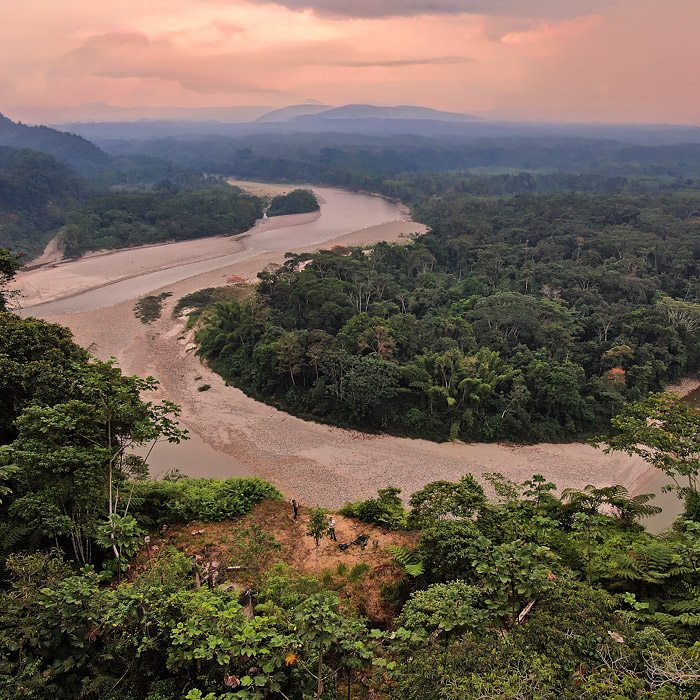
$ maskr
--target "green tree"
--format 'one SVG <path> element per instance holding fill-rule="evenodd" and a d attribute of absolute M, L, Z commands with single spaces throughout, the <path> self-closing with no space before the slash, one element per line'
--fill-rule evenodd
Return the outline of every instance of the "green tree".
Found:
<path fill-rule="evenodd" d="M 305 350 L 302 344 L 300 343 L 298 334 L 293 332 L 288 332 L 281 336 L 281 338 L 273 344 L 277 365 L 277 371 L 284 374 L 288 373 L 293 385 L 296 386 L 295 376 L 300 372 L 305 355 Z"/>
<path fill-rule="evenodd" d="M 344 667 L 348 678 L 349 688 L 351 671 L 369 663 L 374 655 L 372 647 L 369 643 L 367 627 L 361 621 L 342 614 L 339 609 L 339 601 L 336 593 L 324 592 L 310 596 L 294 610 L 295 633 L 298 643 L 297 661 L 301 667 L 315 682 L 316 690 L 314 697 L 321 698 L 326 680 L 336 677 L 339 667 Z M 335 659 L 337 666 L 331 665 L 327 673 L 324 673 L 324 663 L 330 659 Z"/>
<path fill-rule="evenodd" d="M 319 570 L 319 550 L 320 542 L 328 532 L 328 520 L 326 512 L 322 507 L 318 506 L 311 510 L 310 517 L 306 533 L 306 535 L 314 538 L 315 544 L 316 574 L 318 578 Z"/>
<path fill-rule="evenodd" d="M 14 277 L 17 271 L 22 267 L 21 256 L 13 253 L 7 249 L 0 248 L 0 312 L 8 311 L 11 300 L 18 292 L 9 291 L 7 287 Z"/>
<path fill-rule="evenodd" d="M 523 619 L 525 605 L 531 603 L 553 588 L 556 577 L 553 570 L 557 564 L 557 558 L 548 548 L 518 540 L 494 546 L 486 537 L 479 537 L 474 544 L 474 569 L 487 595 L 485 604 L 486 608 L 503 616 L 503 622 L 506 627 L 518 625 Z"/>
<path fill-rule="evenodd" d="M 483 488 L 470 473 L 457 482 L 437 481 L 429 483 L 422 489 L 412 494 L 409 501 L 411 507 L 410 519 L 413 524 L 418 526 L 449 518 L 458 518 L 463 519 L 470 518 L 479 507 L 485 503 L 486 499 Z"/>
<path fill-rule="evenodd" d="M 639 455 L 650 464 L 665 473 L 673 482 L 672 488 L 681 496 L 686 498 L 686 504 L 694 504 L 697 499 L 700 469 L 700 413 L 686 405 L 678 395 L 659 393 L 640 401 L 626 404 L 624 412 L 612 419 L 612 425 L 616 432 L 614 435 L 596 440 L 607 445 L 605 452 L 621 451 L 631 455 Z"/>
<path fill-rule="evenodd" d="M 155 404 L 142 402 L 140 392 L 155 390 L 156 381 L 123 376 L 113 363 L 94 362 L 75 369 L 74 378 L 79 387 L 79 397 L 52 406 L 30 405 L 17 418 L 18 437 L 12 444 L 0 448 L 0 463 L 14 467 L 14 500 L 9 505 L 9 513 L 29 527 L 35 536 L 52 538 L 69 537 L 76 558 L 83 563 L 91 561 L 91 545 L 98 536 L 102 542 L 108 541 L 116 559 L 121 558 L 125 546 L 132 550 L 134 537 L 140 534 L 129 514 L 134 488 L 134 477 L 143 472 L 143 462 L 128 457 L 131 448 L 164 439 L 177 442 L 185 436 L 174 421 L 180 409 L 170 402 Z"/>
<path fill-rule="evenodd" d="M 12 442 L 17 434 L 16 421 L 22 410 L 31 404 L 52 405 L 80 396 L 80 384 L 76 380 L 76 373 L 88 362 L 88 353 L 73 342 L 70 330 L 59 325 L 32 318 L 22 318 L 15 314 L 0 312 L 0 445 Z"/>
<path fill-rule="evenodd" d="M 292 647 L 293 641 L 285 625 L 273 615 L 257 615 L 251 620 L 242 613 L 240 604 L 217 591 L 202 588 L 195 591 L 181 591 L 169 603 L 179 606 L 178 615 L 172 622 L 167 659 L 168 668 L 179 673 L 195 671 L 212 685 L 219 688 L 228 686 L 242 700 L 260 700 L 270 693 L 277 693 L 283 684 L 286 650 Z M 202 697 L 201 693 L 193 692 L 188 697 Z M 212 693 L 210 697 L 227 697 L 227 695 L 216 696 Z"/>

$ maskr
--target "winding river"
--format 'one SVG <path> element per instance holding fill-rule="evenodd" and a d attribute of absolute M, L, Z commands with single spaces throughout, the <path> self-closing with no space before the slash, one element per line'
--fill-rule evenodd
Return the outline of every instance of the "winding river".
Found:
<path fill-rule="evenodd" d="M 320 214 L 270 219 L 244 234 L 125 250 L 42 267 L 19 274 L 17 284 L 24 296 L 22 312 L 70 326 L 77 341 L 101 359 L 116 358 L 125 373 L 155 377 L 160 383 L 157 398 L 174 401 L 182 407 L 181 422 L 193 438 L 183 446 L 157 445 L 149 461 L 154 475 L 174 467 L 191 476 L 208 477 L 253 474 L 269 479 L 286 493 L 308 504 L 334 508 L 349 500 L 369 497 L 385 485 L 396 485 L 407 495 L 436 479 L 456 480 L 466 473 L 500 472 L 519 483 L 539 473 L 563 488 L 622 483 L 633 489 L 649 478 L 645 462 L 619 454 L 607 455 L 583 443 L 535 445 L 439 443 L 380 435 L 370 436 L 298 419 L 248 397 L 200 364 L 184 321 L 170 315 L 177 298 L 201 288 L 223 284 L 233 275 L 252 280 L 266 267 L 284 262 L 284 251 L 309 252 L 338 245 L 370 245 L 381 240 L 406 241 L 410 233 L 423 233 L 425 227 L 405 219 L 400 207 L 382 198 L 327 188 L 313 188 L 322 201 Z M 169 292 L 161 319 L 146 326 L 134 317 L 133 304 L 141 295 Z"/>

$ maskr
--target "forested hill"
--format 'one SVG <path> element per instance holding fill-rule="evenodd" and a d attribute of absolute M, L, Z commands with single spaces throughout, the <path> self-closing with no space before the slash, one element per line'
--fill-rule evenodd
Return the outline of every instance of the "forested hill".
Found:
<path fill-rule="evenodd" d="M 262 216 L 263 202 L 234 188 L 198 174 L 181 170 L 161 161 L 122 162 L 119 170 L 105 171 L 100 180 L 132 180 L 128 186 L 110 189 L 78 175 L 51 155 L 35 151 L 0 147 L 0 246 L 10 248 L 31 258 L 41 254 L 50 239 L 58 235 L 61 249 L 69 256 L 79 256 L 87 250 L 125 247 L 149 243 L 239 233 L 248 229 Z M 138 182 L 171 173 L 154 184 Z"/>
<path fill-rule="evenodd" d="M 91 142 L 79 136 L 60 131 L 44 126 L 28 126 L 21 123 L 17 123 L 0 114 L 0 146 L 8 146 L 20 149 L 30 149 L 49 153 L 83 174 L 95 173 L 109 166 L 112 158 Z"/>
<path fill-rule="evenodd" d="M 86 199 L 96 188 L 51 155 L 34 151 L 0 147 L 0 246 L 12 248 L 29 256 L 39 255 L 48 241 L 65 222 L 68 211 Z"/>
<path fill-rule="evenodd" d="M 504 199 L 426 196 L 418 211 L 433 230 L 410 245 L 377 244 L 372 251 L 339 247 L 312 255 L 290 255 L 282 268 L 261 274 L 256 302 L 217 303 L 207 312 L 198 336 L 202 355 L 228 380 L 295 413 L 351 426 L 443 440 L 450 438 L 536 440 L 567 439 L 604 428 L 626 400 L 636 400 L 700 365 L 700 235 L 700 194 L 679 192 L 652 196 L 523 195 Z"/>

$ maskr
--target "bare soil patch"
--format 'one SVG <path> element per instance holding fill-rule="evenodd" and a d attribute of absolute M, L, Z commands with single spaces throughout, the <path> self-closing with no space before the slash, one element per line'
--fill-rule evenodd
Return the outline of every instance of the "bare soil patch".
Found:
<path fill-rule="evenodd" d="M 213 523 L 195 522 L 167 528 L 159 536 L 151 538 L 151 556 L 157 556 L 172 545 L 193 559 L 202 573 L 208 571 L 214 561 L 219 572 L 218 584 L 230 583 L 242 590 L 255 583 L 264 571 L 234 568 L 242 562 L 237 555 L 236 533 L 255 524 L 275 538 L 281 547 L 263 569 L 269 569 L 272 563 L 281 561 L 289 565 L 296 573 L 316 577 L 316 548 L 314 539 L 306 534 L 310 510 L 301 505 L 297 521 L 293 520 L 293 509 L 289 503 L 270 499 L 258 504 L 249 514 L 238 519 Z M 419 533 L 390 531 L 335 514 L 337 543 L 325 537 L 318 548 L 319 575 L 327 585 L 340 593 L 341 599 L 350 603 L 376 622 L 389 623 L 392 608 L 382 598 L 383 587 L 399 580 L 403 574 L 393 562 L 388 545 L 415 547 Z M 150 564 L 145 550 L 138 554 L 131 567 L 134 571 L 146 569 Z M 370 539 L 366 548 L 350 545 L 342 552 L 338 545 L 342 543 L 348 544 L 363 533 Z M 355 569 L 358 564 L 363 564 L 366 571 Z"/>

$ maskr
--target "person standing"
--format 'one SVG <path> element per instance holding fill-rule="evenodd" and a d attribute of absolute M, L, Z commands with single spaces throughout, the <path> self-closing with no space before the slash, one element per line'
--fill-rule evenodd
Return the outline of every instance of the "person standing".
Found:
<path fill-rule="evenodd" d="M 333 517 L 331 517 L 328 523 L 328 530 L 329 536 L 332 541 L 337 541 L 335 530 L 336 522 Z"/>
<path fill-rule="evenodd" d="M 293 507 L 293 514 L 294 512 L 293 519 L 296 521 L 298 517 L 298 501 L 297 503 L 296 499 L 293 499 L 292 498 L 291 503 Z"/>

